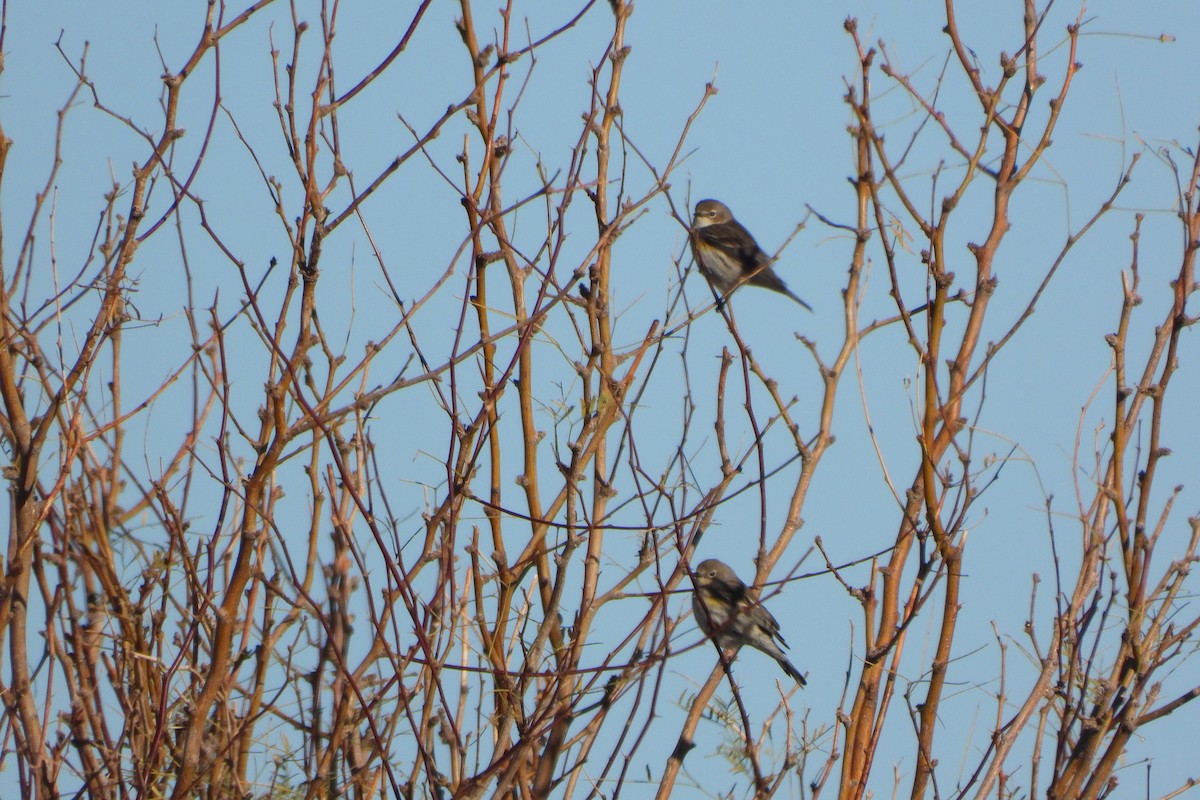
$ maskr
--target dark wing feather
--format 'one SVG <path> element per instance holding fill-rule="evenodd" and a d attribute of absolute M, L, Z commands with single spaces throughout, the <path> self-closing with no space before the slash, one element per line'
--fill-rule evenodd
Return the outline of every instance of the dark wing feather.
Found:
<path fill-rule="evenodd" d="M 764 607 L 760 604 L 755 603 L 754 616 L 755 620 L 762 629 L 772 638 L 777 640 L 786 647 L 788 646 L 780 634 L 780 625 L 776 618 Z"/>
<path fill-rule="evenodd" d="M 769 261 L 769 257 L 763 252 L 747 229 L 735 220 L 695 229 L 696 235 L 706 243 L 736 256 L 741 263 L 759 265 Z"/>
<path fill-rule="evenodd" d="M 706 588 L 708 592 L 725 607 L 732 609 L 739 608 L 747 602 L 747 587 L 739 581 L 731 582 L 714 577 Z"/>
<path fill-rule="evenodd" d="M 729 608 L 736 609 L 738 614 L 748 618 L 771 638 L 778 640 L 786 647 L 788 646 L 780 634 L 780 623 L 763 605 L 750 597 L 748 587 L 739 580 L 735 583 L 714 579 L 708 588 L 712 595 L 727 604 Z"/>

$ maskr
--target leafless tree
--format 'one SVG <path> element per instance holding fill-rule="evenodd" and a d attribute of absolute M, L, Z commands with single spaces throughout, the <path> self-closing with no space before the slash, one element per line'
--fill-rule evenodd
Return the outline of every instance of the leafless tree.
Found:
<path fill-rule="evenodd" d="M 447 33 L 430 0 L 411 5 L 393 42 L 363 70 L 337 37 L 341 4 L 290 5 L 288 29 L 271 24 L 277 4 L 262 0 L 237 11 L 212 1 L 187 53 L 163 48 L 162 99 L 154 122 L 110 100 L 112 86 L 61 40 L 62 64 L 77 78 L 56 119 L 53 156 L 24 228 L 5 212 L 0 289 L 0 421 L 10 519 L 0 598 L 2 766 L 25 797 L 610 797 L 677 792 L 702 719 L 720 723 L 733 782 L 746 794 L 861 797 L 901 783 L 879 771 L 877 755 L 891 742 L 912 740 L 911 797 L 1108 797 L 1133 737 L 1200 695 L 1200 684 L 1166 693 L 1161 680 L 1194 652 L 1200 616 L 1186 604 L 1200 523 L 1172 513 L 1177 493 L 1156 487 L 1172 445 L 1164 426 L 1192 412 L 1172 382 L 1185 358 L 1200 220 L 1200 159 L 1185 147 L 1154 153 L 1177 177 L 1178 257 L 1168 306 L 1141 308 L 1140 215 L 1129 248 L 1100 267 L 1113 287 L 1112 373 L 1092 403 L 1112 402 L 1112 418 L 1087 456 L 1080 422 L 1073 511 L 1044 496 L 1050 557 L 1027 562 L 1033 593 L 1023 631 L 997 631 L 998 689 L 977 692 L 996 712 L 966 771 L 946 772 L 938 755 L 959 747 L 938 737 L 975 567 L 966 537 L 981 498 L 1004 477 L 1005 461 L 983 454 L 989 370 L 1033 345 L 1019 335 L 1070 253 L 1094 228 L 1127 224 L 1114 210 L 1140 155 L 1065 241 L 1043 251 L 1039 282 L 1014 318 L 995 322 L 996 260 L 1022 186 L 1037 177 L 1072 98 L 1083 16 L 1064 32 L 1049 25 L 1052 4 L 1014 3 L 1024 33 L 988 72 L 945 3 L 946 68 L 931 82 L 900 69 L 848 19 L 846 44 L 860 71 L 846 85 L 856 218 L 843 220 L 816 206 L 801 223 L 838 234 L 845 271 L 837 341 L 797 340 L 805 358 L 782 376 L 757 357 L 736 316 L 753 301 L 698 304 L 685 290 L 689 196 L 679 185 L 691 130 L 717 88 L 702 81 L 669 153 L 648 153 L 625 126 L 622 99 L 633 4 L 585 0 L 539 31 L 511 1 L 498 10 L 456 2 L 462 91 L 437 106 L 396 104 L 425 40 Z M 758 534 L 746 533 L 755 591 L 772 606 L 796 579 L 821 576 L 831 604 L 848 599 L 860 609 L 844 698 L 829 719 L 818 719 L 792 687 L 748 689 L 746 662 L 713 653 L 711 674 L 683 683 L 675 664 L 700 642 L 684 599 L 709 526 L 741 497 L 758 498 Z M 896 499 L 895 529 L 839 562 L 820 537 L 801 537 L 804 510 L 819 471 L 837 451 L 835 412 L 855 388 L 861 346 L 887 336 L 906 347 L 913 375 L 916 456 L 886 465 Z M 528 144 L 520 126 L 555 103 L 531 89 L 547 49 L 563 43 L 588 54 L 587 104 L 555 155 Z M 142 153 L 89 210 L 57 199 L 63 157 L 107 160 L 107 152 L 65 152 L 81 115 L 118 128 Z M 661 305 L 639 323 L 615 299 L 621 239 L 649 227 L 650 210 L 672 214 L 679 234 L 636 267 L 663 270 Z M 432 239 L 417 211 L 460 215 L 454 239 L 398 249 L 389 227 Z M 726 342 L 710 381 L 692 327 L 718 325 Z M 272 99 L 254 109 L 227 100 L 233 80 L 271 87 Z M 876 112 L 881 82 L 916 112 L 885 124 Z M 904 647 L 917 619 L 934 620 L 934 641 L 920 660 Z M 366 135 L 387 125 L 408 138 L 383 155 Z M 884 318 L 862 318 L 868 293 L 885 291 L 892 307 Z M 957 80 L 975 104 L 944 109 L 940 91 Z M 271 74 L 230 74 L 253 51 Z M 439 205 L 417 188 L 437 184 L 455 201 Z M 0 128 L 0 181 L 14 151 Z M 867 281 L 872 264 L 887 268 L 883 289 Z M 360 260 L 369 265 L 371 296 L 361 297 Z M 983 217 L 963 210 L 988 197 Z"/>

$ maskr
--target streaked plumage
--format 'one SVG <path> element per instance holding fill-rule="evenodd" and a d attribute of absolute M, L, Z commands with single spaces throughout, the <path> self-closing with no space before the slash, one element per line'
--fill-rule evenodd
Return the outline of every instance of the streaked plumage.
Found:
<path fill-rule="evenodd" d="M 758 245 L 753 236 L 733 216 L 727 206 L 713 199 L 705 199 L 696 204 L 690 238 L 693 254 L 700 271 L 707 278 L 721 303 L 741 284 L 757 285 L 786 295 L 810 311 L 811 306 L 789 290 L 770 265 L 771 259 Z"/>
<path fill-rule="evenodd" d="M 692 600 L 694 616 L 701 630 L 707 635 L 713 637 L 722 648 L 739 648 L 746 644 L 769 655 L 777 661 L 782 669 L 802 686 L 806 686 L 806 679 L 789 660 L 781 648 L 788 646 L 780 634 L 780 624 L 763 606 L 749 596 L 748 588 L 728 565 L 716 559 L 709 559 L 700 563 L 694 573 L 695 587 Z"/>

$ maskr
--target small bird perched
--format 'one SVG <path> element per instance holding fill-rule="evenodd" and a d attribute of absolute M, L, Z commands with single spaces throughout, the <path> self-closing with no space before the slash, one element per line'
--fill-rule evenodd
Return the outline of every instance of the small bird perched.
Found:
<path fill-rule="evenodd" d="M 705 199 L 696 204 L 690 238 L 693 254 L 699 269 L 711 284 L 719 306 L 742 283 L 763 287 L 786 295 L 811 312 L 811 306 L 789 290 L 770 266 L 771 259 L 759 246 L 749 231 L 736 220 L 727 206 L 717 200 Z"/>
<path fill-rule="evenodd" d="M 694 616 L 702 632 L 715 639 L 721 648 L 739 648 L 746 644 L 769 655 L 777 661 L 782 669 L 802 687 L 806 685 L 806 679 L 790 661 L 777 643 L 788 646 L 779 632 L 779 623 L 762 605 L 749 596 L 748 588 L 728 565 L 716 559 L 709 559 L 700 563 L 694 572 L 695 588 L 692 600 Z"/>

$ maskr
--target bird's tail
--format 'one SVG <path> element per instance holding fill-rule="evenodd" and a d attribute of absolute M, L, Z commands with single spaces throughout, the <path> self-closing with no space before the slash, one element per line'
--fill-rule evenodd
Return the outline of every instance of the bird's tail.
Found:
<path fill-rule="evenodd" d="M 780 654 L 775 657 L 782 669 L 802 687 L 806 686 L 807 682 L 806 678 L 800 672 L 784 655 Z"/>
<path fill-rule="evenodd" d="M 805 301 L 788 289 L 784 288 L 783 292 L 810 312 L 813 312 L 813 307 Z"/>

